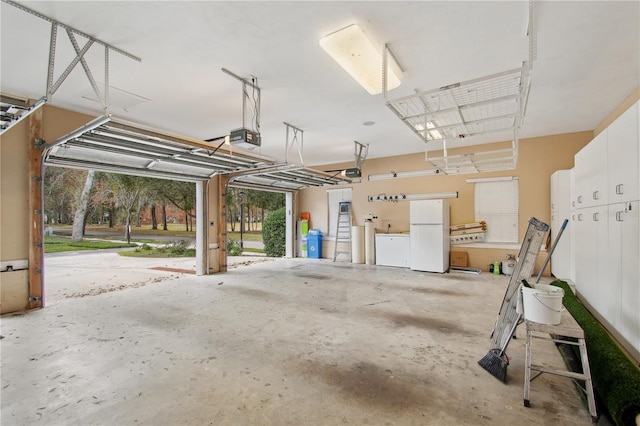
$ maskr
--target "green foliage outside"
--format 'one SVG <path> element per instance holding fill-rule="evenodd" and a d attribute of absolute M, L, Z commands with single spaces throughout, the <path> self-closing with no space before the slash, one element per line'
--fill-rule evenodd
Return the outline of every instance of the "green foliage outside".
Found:
<path fill-rule="evenodd" d="M 640 371 L 621 350 L 601 324 L 591 314 L 575 296 L 566 282 L 557 280 L 551 283 L 564 289 L 563 304 L 584 331 L 588 352 L 589 361 L 594 389 L 597 391 L 617 425 L 630 425 L 635 424 L 636 415 L 640 415 Z"/>
<path fill-rule="evenodd" d="M 227 224 L 231 232 L 239 232 L 241 227 L 240 216 L 243 216 L 244 225 L 243 232 L 253 232 L 261 230 L 260 226 L 268 212 L 279 208 L 285 206 L 285 196 L 281 193 L 275 193 L 249 189 L 235 188 L 229 188 L 226 194 L 226 200 Z"/>
<path fill-rule="evenodd" d="M 230 239 L 228 240 L 227 241 L 227 255 L 230 256 L 239 256 L 241 255 L 243 250 L 242 249 L 240 245 L 240 242 L 235 240 Z"/>
<path fill-rule="evenodd" d="M 147 244 L 144 244 L 132 251 L 128 251 L 118 252 L 119 255 L 127 257 L 144 257 L 153 258 L 176 257 L 195 257 L 195 249 L 189 247 L 190 244 L 188 240 L 180 240 L 167 245 L 155 247 L 155 248 Z"/>
<path fill-rule="evenodd" d="M 119 248 L 134 247 L 136 244 L 130 244 L 107 241 L 93 241 L 87 240 L 76 242 L 72 242 L 70 238 L 60 237 L 55 237 L 47 236 L 45 239 L 45 253 L 55 253 L 69 251 L 96 250 L 100 249 Z"/>
<path fill-rule="evenodd" d="M 285 209 L 283 206 L 269 214 L 264 221 L 262 234 L 264 246 L 264 251 L 267 256 L 274 257 L 281 257 L 285 255 L 286 233 L 286 214 Z"/>

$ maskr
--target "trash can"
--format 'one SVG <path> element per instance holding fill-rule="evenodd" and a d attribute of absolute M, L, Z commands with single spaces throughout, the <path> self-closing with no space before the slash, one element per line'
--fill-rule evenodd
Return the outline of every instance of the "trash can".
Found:
<path fill-rule="evenodd" d="M 307 238 L 307 247 L 308 257 L 318 259 L 322 258 L 322 234 L 320 230 L 310 229 Z"/>

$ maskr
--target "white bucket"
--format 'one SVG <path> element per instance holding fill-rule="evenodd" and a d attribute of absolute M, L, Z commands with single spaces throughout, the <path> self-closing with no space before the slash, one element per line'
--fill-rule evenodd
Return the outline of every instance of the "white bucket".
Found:
<path fill-rule="evenodd" d="M 534 288 L 522 287 L 524 314 L 525 319 L 531 321 L 544 324 L 556 325 L 560 323 L 563 307 L 562 303 L 564 292 L 563 288 L 549 285 L 539 284 Z"/>

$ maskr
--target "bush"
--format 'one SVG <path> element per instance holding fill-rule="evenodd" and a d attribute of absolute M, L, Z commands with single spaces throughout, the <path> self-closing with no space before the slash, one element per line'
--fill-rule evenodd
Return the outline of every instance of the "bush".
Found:
<path fill-rule="evenodd" d="M 230 256 L 239 256 L 242 254 L 242 250 L 241 246 L 239 242 L 235 240 L 231 239 L 227 240 L 227 255 Z"/>
<path fill-rule="evenodd" d="M 285 255 L 286 239 L 286 212 L 284 207 L 270 213 L 265 219 L 263 226 L 262 233 L 265 255 L 272 257 L 281 257 Z"/>
<path fill-rule="evenodd" d="M 170 256 L 183 256 L 190 255 L 191 251 L 196 252 L 192 249 L 189 249 L 190 241 L 188 240 L 180 240 L 172 242 L 168 247 Z"/>

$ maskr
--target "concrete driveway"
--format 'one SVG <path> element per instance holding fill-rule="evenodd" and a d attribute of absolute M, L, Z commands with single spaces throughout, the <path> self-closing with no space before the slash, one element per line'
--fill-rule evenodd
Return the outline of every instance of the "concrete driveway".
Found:
<path fill-rule="evenodd" d="M 195 275 L 195 258 L 135 258 L 121 256 L 117 253 L 123 249 L 101 250 L 54 253 L 45 255 L 45 305 L 54 304 L 64 299 L 85 297 L 130 288 L 135 288 L 162 281 L 176 279 L 186 275 Z M 274 259 L 261 256 L 228 256 L 228 269 L 230 269 L 257 262 L 269 261 Z"/>

